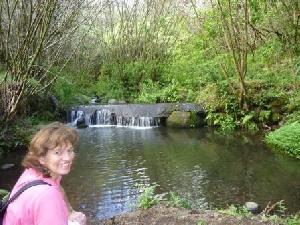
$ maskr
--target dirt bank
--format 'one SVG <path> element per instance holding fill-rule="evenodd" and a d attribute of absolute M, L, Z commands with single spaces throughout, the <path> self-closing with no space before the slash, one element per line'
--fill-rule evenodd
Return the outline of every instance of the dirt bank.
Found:
<path fill-rule="evenodd" d="M 216 225 L 270 225 L 275 223 L 261 221 L 258 217 L 246 218 L 239 218 L 219 213 L 215 211 L 209 210 L 204 210 L 202 211 L 182 209 L 165 207 L 166 206 L 156 206 L 147 210 L 138 210 L 133 212 L 120 215 L 113 218 L 101 221 L 95 221 L 90 224 L 97 225 L 161 225 L 209 225 L 207 224 Z"/>

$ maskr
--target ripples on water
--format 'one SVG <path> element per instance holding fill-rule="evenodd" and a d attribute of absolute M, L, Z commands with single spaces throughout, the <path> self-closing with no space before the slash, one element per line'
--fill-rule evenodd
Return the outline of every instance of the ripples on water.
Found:
<path fill-rule="evenodd" d="M 225 207 L 229 204 L 242 204 L 247 201 L 255 201 L 264 206 L 270 201 L 275 202 L 283 199 L 291 212 L 299 211 L 300 193 L 300 161 L 282 155 L 271 153 L 257 137 L 238 135 L 223 135 L 207 129 L 179 129 L 159 128 L 138 130 L 122 127 L 92 127 L 79 130 L 81 136 L 73 169 L 70 175 L 65 177 L 63 183 L 74 208 L 83 211 L 93 218 L 107 218 L 132 209 L 138 195 L 137 183 L 147 185 L 157 183 L 159 187 L 157 191 L 161 193 L 171 191 L 176 192 L 192 201 L 193 206 L 206 208 Z M 6 172 L 1 172 L 0 186 L 7 183 L 11 186 L 21 171 L 15 170 L 12 177 Z"/>
<path fill-rule="evenodd" d="M 270 201 L 274 202 L 284 199 L 291 211 L 299 210 L 300 194 L 300 166 L 298 161 L 281 155 L 271 153 L 256 137 L 248 137 L 241 135 L 232 136 L 219 134 L 212 130 L 202 129 L 193 129 L 189 130 L 160 128 L 138 130 L 118 127 L 104 128 L 97 127 L 80 130 L 81 140 L 78 149 L 77 157 L 72 174 L 65 179 L 66 188 L 70 194 L 70 198 L 73 204 L 97 218 L 106 218 L 132 209 L 138 194 L 137 184 L 149 185 L 157 182 L 159 193 L 174 191 L 190 199 L 195 207 L 209 208 L 214 207 L 225 207 L 229 204 L 242 204 L 246 201 L 255 201 L 265 206 Z"/>

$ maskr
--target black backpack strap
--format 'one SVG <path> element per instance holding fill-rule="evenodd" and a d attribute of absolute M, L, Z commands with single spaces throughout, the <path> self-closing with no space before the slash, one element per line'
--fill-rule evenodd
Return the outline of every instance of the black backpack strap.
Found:
<path fill-rule="evenodd" d="M 31 187 L 38 185 L 47 185 L 51 186 L 52 185 L 42 180 L 35 180 L 33 181 L 32 181 L 26 184 L 19 189 L 8 201 L 4 203 L 2 207 L 0 208 L 0 212 L 6 208 L 7 208 L 10 203 L 12 202 L 21 194 L 26 190 Z"/>

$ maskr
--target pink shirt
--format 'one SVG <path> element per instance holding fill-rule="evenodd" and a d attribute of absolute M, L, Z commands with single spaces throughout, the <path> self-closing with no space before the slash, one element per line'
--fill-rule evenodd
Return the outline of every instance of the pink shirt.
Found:
<path fill-rule="evenodd" d="M 55 181 L 50 178 L 45 178 L 39 173 L 33 169 L 25 169 L 25 170 L 17 182 L 12 191 L 11 196 L 24 185 L 24 184 L 34 180 L 40 179 L 52 185 L 53 186 L 45 185 L 39 185 L 31 187 L 23 192 L 19 197 L 8 206 L 6 213 L 4 217 L 4 221 L 3 225 L 68 225 L 68 210 L 66 204 L 64 200 L 63 194 L 60 188 L 60 179 L 57 181 Z"/>

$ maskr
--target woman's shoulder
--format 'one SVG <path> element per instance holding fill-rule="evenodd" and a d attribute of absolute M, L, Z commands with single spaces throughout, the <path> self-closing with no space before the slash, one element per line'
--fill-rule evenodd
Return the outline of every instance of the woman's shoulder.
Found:
<path fill-rule="evenodd" d="M 60 186 L 60 179 L 55 181 L 50 178 L 47 178 L 45 177 L 40 173 L 34 169 L 32 168 L 29 168 L 25 169 L 18 180 L 16 184 L 16 187 L 20 187 L 26 184 L 27 183 L 37 180 L 41 180 L 52 186 Z"/>
<path fill-rule="evenodd" d="M 47 205 L 51 204 L 52 205 L 56 204 L 59 205 L 63 205 L 63 198 L 61 193 L 60 188 L 59 188 L 55 186 L 44 184 L 39 185 L 33 186 L 27 189 L 18 196 L 16 200 L 12 202 L 9 206 L 9 210 L 17 213 L 14 214 L 21 214 L 25 211 L 29 211 L 31 212 L 37 210 L 39 210 L 42 206 L 43 205 Z M 15 186 L 15 187 L 11 195 L 12 196 L 22 187 L 21 183 L 19 186 Z"/>
<path fill-rule="evenodd" d="M 35 201 L 40 199 L 47 198 L 51 199 L 52 198 L 56 198 L 61 196 L 61 192 L 59 187 L 51 185 L 52 184 L 42 183 L 44 184 L 40 184 L 32 186 L 28 188 L 17 198 L 22 199 L 23 199 L 26 201 Z M 14 191 L 15 194 L 18 190 L 19 190 L 25 185 L 31 181 L 29 181 L 19 185 Z"/>
<path fill-rule="evenodd" d="M 53 181 L 49 178 L 45 178 L 41 175 L 36 172 L 32 169 L 25 169 L 15 185 L 12 191 L 11 196 L 15 194 L 18 191 L 25 185 L 35 181 L 40 180 L 44 182 L 45 183 L 40 183 L 36 185 L 30 187 L 25 190 L 18 198 L 30 198 L 34 199 L 38 196 L 49 195 L 60 195 L 60 184 Z"/>

